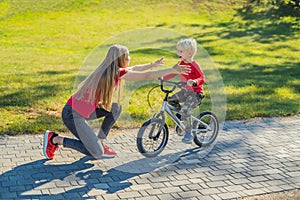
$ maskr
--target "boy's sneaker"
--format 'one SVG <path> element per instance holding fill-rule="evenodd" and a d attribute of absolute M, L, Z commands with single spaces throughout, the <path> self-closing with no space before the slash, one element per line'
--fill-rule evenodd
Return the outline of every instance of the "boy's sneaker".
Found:
<path fill-rule="evenodd" d="M 108 149 L 110 148 L 106 145 L 103 145 L 104 153 L 103 154 L 103 158 L 111 158 L 115 157 L 117 153 L 115 151 Z"/>
<path fill-rule="evenodd" d="M 188 144 L 192 143 L 192 142 L 194 138 L 192 134 L 190 133 L 186 133 L 183 138 L 182 141 L 183 142 Z"/>
<path fill-rule="evenodd" d="M 52 142 L 52 138 L 56 137 L 57 136 L 59 135 L 50 131 L 46 131 L 44 134 L 44 135 L 43 152 L 46 158 L 52 160 L 54 158 L 54 154 L 57 149 L 59 148 L 58 145 L 54 145 Z"/>

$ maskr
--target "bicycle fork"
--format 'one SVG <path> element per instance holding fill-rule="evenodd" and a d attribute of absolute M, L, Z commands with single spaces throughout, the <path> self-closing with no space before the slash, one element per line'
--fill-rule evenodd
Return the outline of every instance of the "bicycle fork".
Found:
<path fill-rule="evenodd" d="M 149 138 L 154 140 L 155 142 L 159 137 L 165 123 L 165 117 L 164 112 L 166 105 L 166 101 L 164 101 L 162 106 L 161 109 L 161 110 L 158 115 L 157 114 L 154 118 L 160 119 L 162 121 L 158 124 L 154 123 L 151 128 L 150 131 Z M 158 125 L 158 131 L 155 133 L 154 134 L 155 129 Z"/>
<path fill-rule="evenodd" d="M 172 109 L 170 105 L 165 102 L 161 111 L 162 114 L 165 110 L 167 113 L 179 127 L 183 130 L 185 130 L 186 127 L 183 122 L 179 119 L 178 118 L 172 111 Z M 191 115 L 191 121 L 193 125 L 196 122 L 198 125 L 198 128 L 193 128 L 192 131 L 193 132 L 197 133 L 200 129 L 200 132 L 206 132 L 211 130 L 210 126 L 204 122 L 195 117 Z M 200 125 L 201 128 L 199 128 Z"/>

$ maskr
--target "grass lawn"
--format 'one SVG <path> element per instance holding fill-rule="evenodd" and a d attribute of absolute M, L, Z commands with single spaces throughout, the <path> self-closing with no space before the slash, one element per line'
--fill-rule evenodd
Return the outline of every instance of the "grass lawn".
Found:
<path fill-rule="evenodd" d="M 74 91 L 74 84 L 78 78 L 78 74 L 85 59 L 97 46 L 123 32 L 139 28 L 157 27 L 172 30 L 196 39 L 199 44 L 207 51 L 222 76 L 227 100 L 226 120 L 243 119 L 258 117 L 288 116 L 300 113 L 300 22 L 299 11 L 294 15 L 288 14 L 268 5 L 257 6 L 247 9 L 245 1 L 199 1 L 183 0 L 179 2 L 174 0 L 165 1 L 150 0 L 146 3 L 142 0 L 113 1 L 81 0 L 43 0 L 39 1 L 29 0 L 2 0 L 0 4 L 0 46 L 0 135 L 9 134 L 40 133 L 47 129 L 58 131 L 67 131 L 60 118 L 62 108 L 69 97 Z M 143 108 L 147 107 L 147 101 L 138 105 L 135 99 L 139 98 L 150 89 L 146 88 L 134 94 L 130 101 L 130 113 L 123 113 L 132 117 L 135 121 L 129 124 L 121 123 L 117 126 L 137 126 L 148 117 L 143 115 Z M 131 52 L 132 64 L 145 63 L 153 61 L 161 56 L 165 52 L 144 50 Z M 176 62 L 176 56 L 166 53 L 166 67 Z M 203 108 L 210 109 L 210 100 L 209 95 L 204 102 Z M 170 40 L 171 45 L 176 45 L 177 40 Z"/>

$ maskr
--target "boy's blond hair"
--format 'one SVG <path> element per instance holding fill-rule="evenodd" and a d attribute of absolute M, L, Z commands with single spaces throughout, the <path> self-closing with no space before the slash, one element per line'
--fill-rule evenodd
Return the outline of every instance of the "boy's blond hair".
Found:
<path fill-rule="evenodd" d="M 197 43 L 195 39 L 191 38 L 187 38 L 185 39 L 181 39 L 177 44 L 177 48 L 178 46 L 182 47 L 187 50 L 191 53 L 192 53 L 192 57 L 194 57 L 197 51 Z"/>

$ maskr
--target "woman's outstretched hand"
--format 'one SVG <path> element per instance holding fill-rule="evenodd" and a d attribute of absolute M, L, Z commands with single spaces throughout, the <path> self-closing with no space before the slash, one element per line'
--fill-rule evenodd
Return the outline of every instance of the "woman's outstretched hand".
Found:
<path fill-rule="evenodd" d="M 151 63 L 153 67 L 156 67 L 162 65 L 164 62 L 164 57 L 163 57 L 159 59 L 152 63 Z"/>
<path fill-rule="evenodd" d="M 177 64 L 173 66 L 173 68 L 178 74 L 182 74 L 186 75 L 190 73 L 191 69 L 190 70 L 190 66 L 186 65 L 179 65 L 179 63 L 177 63 Z"/>

